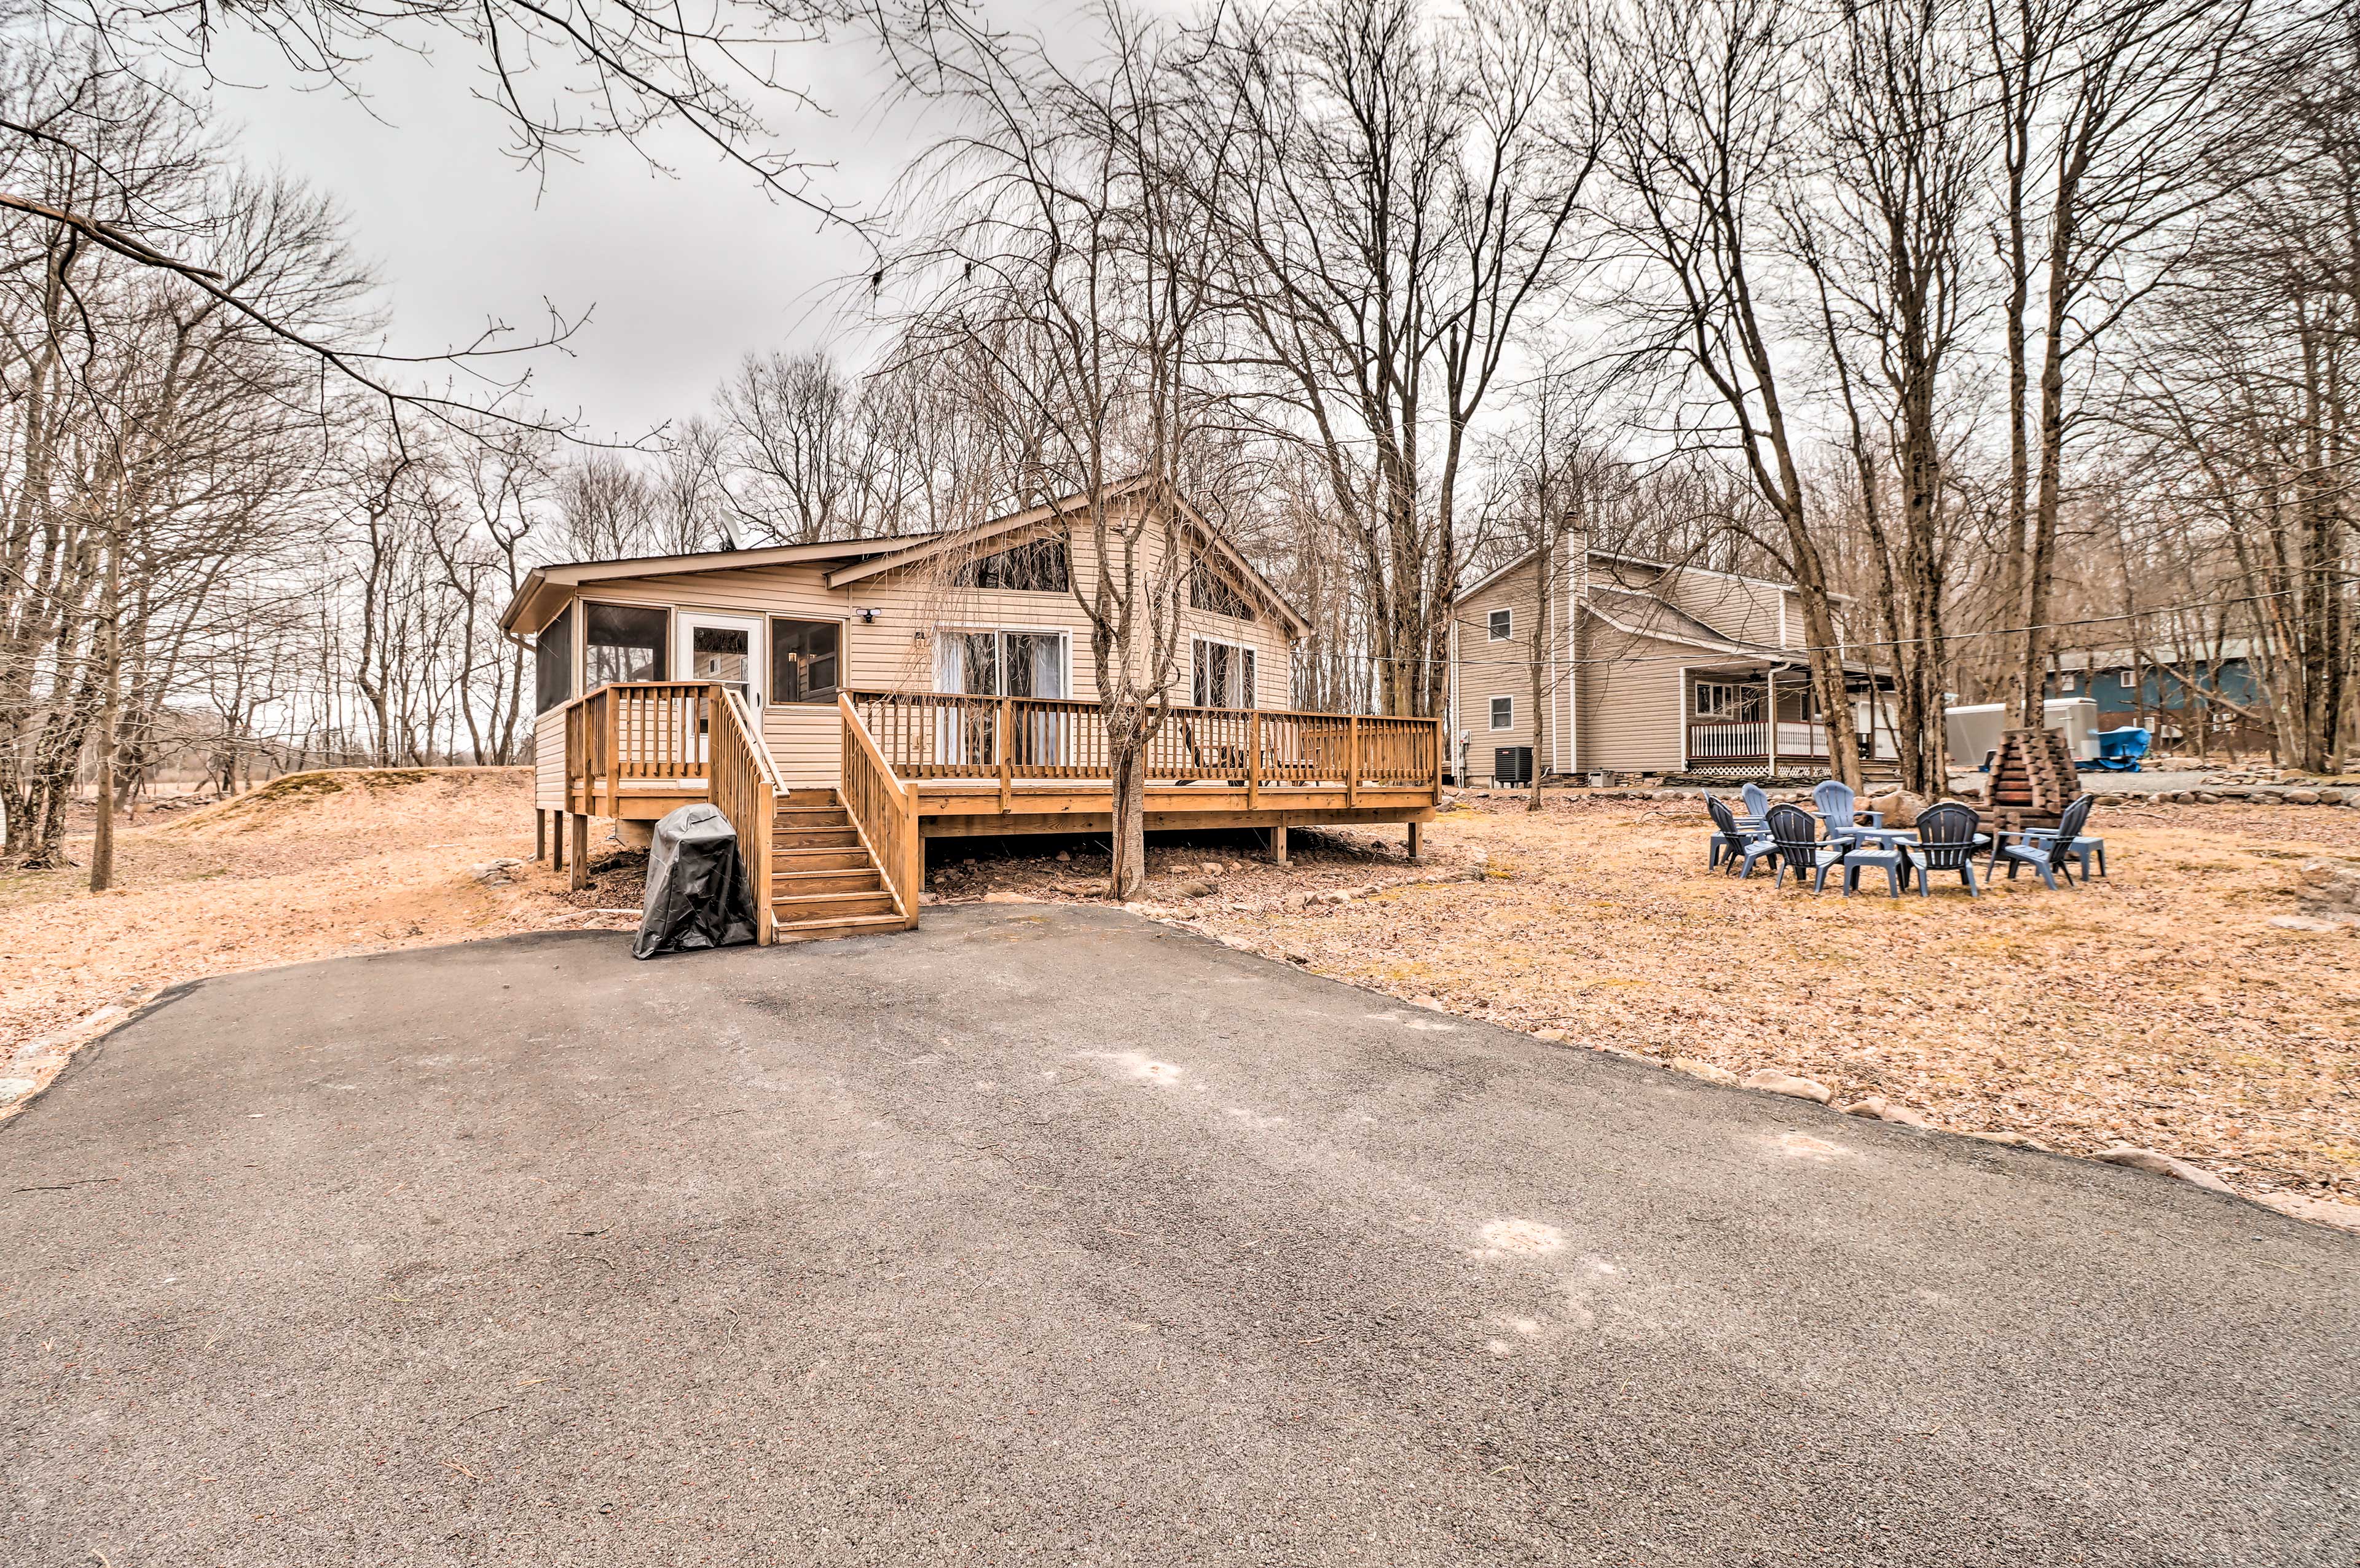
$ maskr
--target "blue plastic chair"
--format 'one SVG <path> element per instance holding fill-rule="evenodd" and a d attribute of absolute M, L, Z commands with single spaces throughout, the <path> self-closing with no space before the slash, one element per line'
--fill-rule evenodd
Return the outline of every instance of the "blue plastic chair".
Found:
<path fill-rule="evenodd" d="M 1961 875 L 1970 897 L 1979 897 L 1974 861 L 1977 852 L 1991 842 L 1979 830 L 1980 815 L 1971 807 L 1948 801 L 1921 812 L 1917 821 L 1918 843 L 1901 846 L 1918 880 L 1920 897 L 1928 896 L 1928 874 L 1935 871 L 1954 871 Z"/>
<path fill-rule="evenodd" d="M 1776 852 L 1780 868 L 1773 887 L 1782 887 L 1786 872 L 1793 869 L 1799 882 L 1806 872 L 1812 874 L 1814 893 L 1823 890 L 1827 871 L 1842 864 L 1848 847 L 1845 844 L 1818 840 L 1818 822 L 1808 812 L 1791 803 L 1771 807 L 1767 819 L 1770 836 Z"/>
<path fill-rule="evenodd" d="M 2067 804 L 2055 829 L 2012 830 L 1999 834 L 1989 869 L 1994 870 L 2005 859 L 2012 881 L 2021 866 L 2030 866 L 2038 871 L 2047 887 L 2057 888 L 2057 874 L 2062 872 L 2069 886 L 2074 884 L 2070 866 L 2074 860 L 2074 849 L 2095 800 L 2092 796 L 2082 794 Z"/>
<path fill-rule="evenodd" d="M 1744 811 L 1737 819 L 1738 827 L 1744 830 L 1766 833 L 1769 800 L 1765 790 L 1758 784 L 1749 782 L 1741 785 L 1741 796 L 1744 804 Z"/>
<path fill-rule="evenodd" d="M 1850 839 L 1850 830 L 1862 820 L 1855 814 L 1856 795 L 1852 787 L 1831 778 L 1814 787 L 1813 796 L 1830 839 Z M 1871 812 L 1865 815 L 1866 825 L 1882 826 L 1882 813 Z"/>

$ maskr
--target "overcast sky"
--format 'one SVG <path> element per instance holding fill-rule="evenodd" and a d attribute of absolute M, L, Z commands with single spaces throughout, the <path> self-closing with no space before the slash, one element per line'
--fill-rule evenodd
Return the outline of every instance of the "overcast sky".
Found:
<path fill-rule="evenodd" d="M 716 383 L 747 350 L 817 344 L 847 328 L 846 297 L 831 284 L 863 268 L 867 249 L 841 229 L 765 196 L 749 176 L 682 136 L 668 137 L 661 150 L 673 167 L 661 173 L 619 140 L 584 146 L 580 162 L 552 161 L 545 184 L 507 155 L 508 127 L 499 114 L 471 95 L 482 80 L 464 45 L 448 41 L 432 61 L 386 51 L 366 68 L 366 107 L 334 90 L 298 91 L 282 64 L 234 46 L 216 54 L 215 102 L 224 117 L 244 126 L 239 146 L 251 163 L 282 166 L 337 197 L 351 215 L 354 241 L 388 285 L 398 348 L 412 353 L 470 338 L 493 317 L 530 331 L 545 323 L 544 299 L 569 316 L 593 312 L 568 355 L 546 354 L 537 377 L 541 403 L 599 431 L 635 435 L 705 406 Z M 808 51 L 808 82 L 834 114 L 775 116 L 799 153 L 838 165 L 819 177 L 839 202 L 874 207 L 923 140 L 912 115 L 890 104 L 869 53 L 847 46 Z"/>

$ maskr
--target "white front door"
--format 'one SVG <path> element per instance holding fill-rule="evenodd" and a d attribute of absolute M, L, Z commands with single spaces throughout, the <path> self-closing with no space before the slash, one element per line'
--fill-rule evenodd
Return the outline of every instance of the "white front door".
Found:
<path fill-rule="evenodd" d="M 678 679 L 690 681 L 716 682 L 735 688 L 758 713 L 764 698 L 762 624 L 759 618 L 682 611 L 675 615 L 677 643 L 674 662 Z"/>
<path fill-rule="evenodd" d="M 759 716 L 765 694 L 763 626 L 760 617 L 728 615 L 683 610 L 675 614 L 676 641 L 673 664 L 677 680 L 717 683 L 736 691 L 746 702 L 759 734 Z M 701 720 L 695 743 L 699 761 L 703 760 L 710 717 Z"/>

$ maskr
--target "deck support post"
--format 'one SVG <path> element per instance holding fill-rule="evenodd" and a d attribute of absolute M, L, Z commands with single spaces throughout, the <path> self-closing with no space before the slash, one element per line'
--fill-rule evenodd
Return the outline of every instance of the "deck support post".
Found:
<path fill-rule="evenodd" d="M 1406 824 L 1406 858 L 1415 863 L 1420 859 L 1422 848 L 1422 823 L 1413 821 Z"/>
<path fill-rule="evenodd" d="M 547 810 L 537 805 L 534 810 L 535 826 L 534 860 L 537 864 L 547 860 Z"/>
<path fill-rule="evenodd" d="M 560 808 L 553 812 L 553 830 L 549 845 L 547 859 L 550 868 L 553 871 L 563 870 L 565 863 L 564 847 L 568 812 Z"/>
<path fill-rule="evenodd" d="M 1269 829 L 1271 855 L 1276 864 L 1283 866 L 1288 864 L 1288 830 L 1284 819 Z"/>
<path fill-rule="evenodd" d="M 573 890 L 585 889 L 588 884 L 587 866 L 588 847 L 588 816 L 585 813 L 575 813 L 572 820 L 571 868 L 569 885 Z"/>

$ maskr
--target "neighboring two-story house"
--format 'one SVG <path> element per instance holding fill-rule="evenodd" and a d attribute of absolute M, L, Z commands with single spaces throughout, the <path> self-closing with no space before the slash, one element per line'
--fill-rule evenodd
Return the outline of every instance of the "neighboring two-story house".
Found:
<path fill-rule="evenodd" d="M 1523 782 L 1535 768 L 1544 776 L 1703 772 L 1738 776 L 1827 768 L 1827 728 L 1811 698 L 1801 611 L 1791 585 L 1693 566 L 1668 564 L 1581 547 L 1578 542 L 1555 553 L 1544 591 L 1538 550 L 1508 561 L 1459 593 L 1451 630 L 1446 732 L 1455 775 L 1462 781 Z M 1896 759 L 1888 708 L 1875 698 L 1891 681 L 1866 664 L 1848 664 L 1855 724 L 1863 735 L 1875 735 L 1873 763 Z"/>

